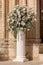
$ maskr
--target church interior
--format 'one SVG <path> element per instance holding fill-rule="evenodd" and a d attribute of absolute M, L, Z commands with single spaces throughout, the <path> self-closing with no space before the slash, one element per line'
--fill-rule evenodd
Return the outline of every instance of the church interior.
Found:
<path fill-rule="evenodd" d="M 33 27 L 31 31 L 26 31 L 26 46 L 25 44 L 26 48 L 26 51 L 25 49 L 26 53 L 27 54 L 25 54 L 27 58 L 31 61 L 43 61 L 43 0 L 0 0 L 0 61 L 12 60 L 16 58 L 16 40 L 11 32 L 8 32 L 8 30 L 7 17 L 8 13 L 12 11 L 12 10 L 16 5 L 23 6 L 27 6 L 29 8 L 33 8 L 34 11 L 37 18 L 36 22 L 33 23 L 34 27 L 34 29 Z"/>

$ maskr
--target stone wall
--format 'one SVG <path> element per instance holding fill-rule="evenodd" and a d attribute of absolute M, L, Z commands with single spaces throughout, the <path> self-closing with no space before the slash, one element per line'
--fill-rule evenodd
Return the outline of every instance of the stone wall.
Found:
<path fill-rule="evenodd" d="M 15 38 L 14 37 L 13 34 L 11 34 L 12 33 L 7 31 L 7 18 L 6 18 L 8 13 L 11 12 L 11 10 L 14 8 L 15 5 L 19 4 L 20 6 L 26 5 L 26 0 L 17 0 L 19 3 L 16 3 L 16 1 L 15 0 L 0 0 L 0 7 L 1 9 L 0 10 L 2 10 L 0 11 L 0 21 L 1 23 L 0 23 L 0 39 L 2 41 L 2 38 L 4 40 L 4 43 L 3 44 L 6 43 L 6 40 L 8 45 L 5 44 L 4 46 L 6 46 L 7 48 L 5 48 L 7 52 L 7 54 L 9 56 L 9 59 L 14 59 L 16 55 L 16 43 L 15 43 Z M 34 25 L 34 28 L 33 27 L 31 31 L 28 31 L 26 32 L 26 54 L 28 58 L 32 59 L 32 56 L 33 56 L 33 49 L 34 47 L 33 47 L 33 43 L 32 42 L 37 42 L 37 41 L 40 41 L 39 37 L 40 38 L 40 29 L 39 29 L 40 28 L 40 21 L 39 21 L 39 10 L 37 9 L 37 7 L 39 8 L 39 6 L 37 5 L 37 3 L 39 0 L 37 1 L 37 0 L 27 0 L 27 6 L 29 9 L 30 7 L 33 8 L 34 11 L 36 16 L 37 15 L 38 16 L 37 18 L 37 21 L 35 23 L 32 24 Z M 31 45 L 29 43 L 31 43 Z M 37 49 L 37 47 L 35 47 Z M 30 50 L 28 51 L 28 49 Z M 28 56 L 28 55 L 30 55 Z M 16 4 L 15 3 L 16 3 Z M 38 10 L 38 11 L 37 11 Z M 28 42 L 27 41 L 28 41 Z M 4 49 L 4 48 L 3 48 Z"/>

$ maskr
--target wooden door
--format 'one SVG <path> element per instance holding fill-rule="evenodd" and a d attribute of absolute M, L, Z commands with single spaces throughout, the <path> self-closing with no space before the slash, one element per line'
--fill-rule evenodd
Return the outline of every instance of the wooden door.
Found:
<path fill-rule="evenodd" d="M 43 0 L 40 0 L 40 34 L 41 42 L 43 42 Z"/>

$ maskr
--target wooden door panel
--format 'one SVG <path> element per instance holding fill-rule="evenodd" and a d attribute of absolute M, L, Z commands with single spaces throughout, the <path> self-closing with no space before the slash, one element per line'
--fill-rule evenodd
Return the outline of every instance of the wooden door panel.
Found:
<path fill-rule="evenodd" d="M 40 37 L 42 41 L 40 42 L 43 42 L 43 0 L 40 0 L 40 16 L 41 14 L 40 19 Z"/>

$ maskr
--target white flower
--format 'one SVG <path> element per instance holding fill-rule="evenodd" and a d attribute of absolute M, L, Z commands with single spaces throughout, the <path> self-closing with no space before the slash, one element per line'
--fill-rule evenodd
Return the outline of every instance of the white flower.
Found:
<path fill-rule="evenodd" d="M 10 13 L 10 16 L 12 16 L 12 13 Z"/>
<path fill-rule="evenodd" d="M 7 20 L 8 21 L 10 21 L 9 17 Z"/>
<path fill-rule="evenodd" d="M 16 10 L 19 17 L 20 14 L 20 11 L 18 10 Z"/>
<path fill-rule="evenodd" d="M 12 26 L 12 30 L 14 27 L 15 26 Z"/>
<path fill-rule="evenodd" d="M 12 10 L 15 11 L 17 9 L 15 8 Z"/>
<path fill-rule="evenodd" d="M 21 20 L 21 25 L 24 26 L 26 24 L 22 21 Z"/>
<path fill-rule="evenodd" d="M 23 8 L 23 11 L 27 10 L 25 9 L 27 8 Z"/>
<path fill-rule="evenodd" d="M 12 19 L 12 24 L 14 21 L 14 19 Z"/>

